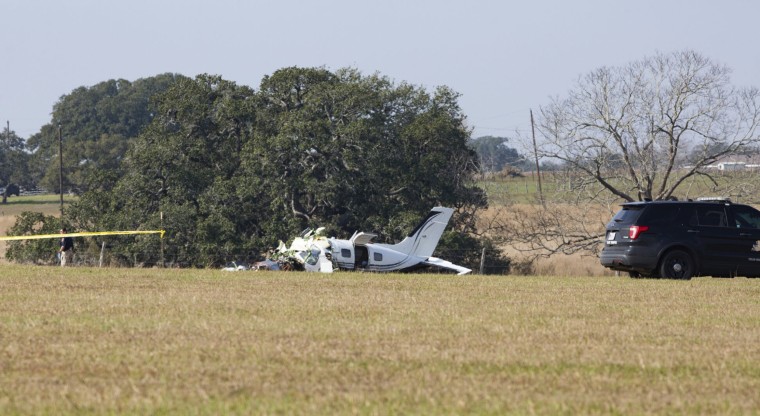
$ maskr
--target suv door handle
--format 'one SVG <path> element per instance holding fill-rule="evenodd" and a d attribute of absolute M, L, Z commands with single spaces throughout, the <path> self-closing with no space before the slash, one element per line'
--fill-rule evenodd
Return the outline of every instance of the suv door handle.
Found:
<path fill-rule="evenodd" d="M 753 234 L 749 233 L 739 233 L 739 236 L 743 236 L 743 237 L 747 236 L 751 236 Z"/>
<path fill-rule="evenodd" d="M 688 230 L 687 231 L 687 232 L 692 233 L 698 233 L 701 231 L 697 230 L 690 229 Z"/>

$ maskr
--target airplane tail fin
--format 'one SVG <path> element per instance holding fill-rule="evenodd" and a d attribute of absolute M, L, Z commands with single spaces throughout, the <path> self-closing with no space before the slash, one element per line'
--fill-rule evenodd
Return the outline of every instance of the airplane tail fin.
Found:
<path fill-rule="evenodd" d="M 454 211 L 452 208 L 438 207 L 434 207 L 430 212 L 414 229 L 406 238 L 399 243 L 390 247 L 397 251 L 420 257 L 431 257 Z"/>

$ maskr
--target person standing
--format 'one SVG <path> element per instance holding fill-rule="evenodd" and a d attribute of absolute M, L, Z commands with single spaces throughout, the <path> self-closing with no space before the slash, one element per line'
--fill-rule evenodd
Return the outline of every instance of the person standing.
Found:
<path fill-rule="evenodd" d="M 61 267 L 66 266 L 67 260 L 69 260 L 73 252 L 73 238 L 69 236 L 63 236 L 60 241 L 60 247 L 59 251 L 60 261 Z M 66 234 L 68 229 L 62 228 L 60 231 L 61 234 Z"/>

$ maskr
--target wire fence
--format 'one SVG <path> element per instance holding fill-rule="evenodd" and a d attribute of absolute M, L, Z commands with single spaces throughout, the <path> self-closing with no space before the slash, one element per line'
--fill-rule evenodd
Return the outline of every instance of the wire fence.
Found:
<path fill-rule="evenodd" d="M 216 253 L 204 253 L 204 257 L 210 260 L 201 264 L 173 254 L 165 254 L 162 261 L 160 252 L 148 251 L 125 254 L 111 252 L 107 248 L 98 253 L 91 251 L 76 250 L 67 257 L 67 266 L 78 267 L 127 268 L 221 268 L 241 265 L 241 269 L 255 269 L 257 263 L 266 259 L 260 253 L 252 251 L 231 251 L 227 250 Z M 470 268 L 474 274 L 510 274 L 510 260 L 504 258 L 501 252 L 496 250 L 443 250 L 433 255 L 459 265 Z M 60 259 L 56 252 L 42 258 L 30 259 L 22 263 L 49 266 L 60 266 Z M 421 269 L 426 273 L 432 273 L 451 274 L 451 270 L 434 267 Z"/>

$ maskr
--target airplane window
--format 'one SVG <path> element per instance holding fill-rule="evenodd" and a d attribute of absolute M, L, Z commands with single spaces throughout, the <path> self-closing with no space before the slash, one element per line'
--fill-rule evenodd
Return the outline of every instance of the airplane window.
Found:
<path fill-rule="evenodd" d="M 345 258 L 350 258 L 351 256 L 351 251 L 348 249 L 341 249 L 341 256 Z"/>
<path fill-rule="evenodd" d="M 382 253 L 374 253 L 373 256 L 374 261 L 382 261 L 383 258 Z"/>

